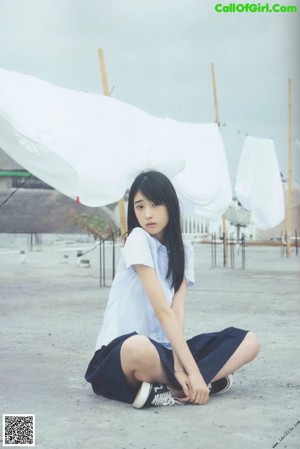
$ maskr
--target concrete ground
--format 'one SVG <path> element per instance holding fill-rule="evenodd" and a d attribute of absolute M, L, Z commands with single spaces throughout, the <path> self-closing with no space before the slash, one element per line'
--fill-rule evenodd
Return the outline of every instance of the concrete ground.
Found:
<path fill-rule="evenodd" d="M 84 379 L 85 370 L 92 355 L 109 289 L 99 286 L 99 254 L 97 249 L 85 255 L 90 261 L 90 268 L 79 267 L 76 258 L 78 248 L 84 251 L 93 246 L 91 242 L 51 242 L 26 253 L 26 263 L 21 263 L 19 251 L 25 243 L 3 240 L 0 249 L 0 307 L 1 317 L 0 394 L 1 414 L 36 414 L 36 448 L 41 449 L 77 449 L 85 448 L 114 449 L 215 449 L 224 448 L 239 449 L 300 448 L 299 376 L 300 372 L 299 332 L 299 260 L 293 251 L 291 258 L 281 257 L 279 247 L 247 247 L 246 252 L 246 269 L 241 269 L 241 254 L 236 254 L 236 268 L 222 268 L 220 247 L 218 250 L 218 267 L 211 267 L 211 249 L 209 245 L 195 244 L 197 285 L 188 293 L 186 327 L 187 336 L 208 331 L 218 330 L 232 325 L 252 330 L 258 335 L 263 348 L 256 361 L 236 372 L 233 389 L 225 395 L 211 398 L 207 405 L 165 407 L 136 410 L 130 406 L 96 396 Z M 108 259 L 106 282 L 109 284 L 111 263 Z M 110 260 L 111 252 L 107 249 L 106 255 Z"/>

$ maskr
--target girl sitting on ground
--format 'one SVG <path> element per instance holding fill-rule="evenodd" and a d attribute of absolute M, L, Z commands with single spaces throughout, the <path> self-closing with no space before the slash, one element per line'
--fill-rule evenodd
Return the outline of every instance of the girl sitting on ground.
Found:
<path fill-rule="evenodd" d="M 259 350 L 258 340 L 252 332 L 232 327 L 216 332 L 200 334 L 186 341 L 184 334 L 184 311 L 187 288 L 194 283 L 194 263 L 193 247 L 182 240 L 179 204 L 175 190 L 170 180 L 164 174 L 154 171 L 147 171 L 137 176 L 130 189 L 128 207 L 128 234 L 116 275 L 112 285 L 95 352 L 86 372 L 86 380 L 91 383 L 95 393 L 113 399 L 132 404 L 136 409 L 149 405 L 206 404 L 212 394 L 223 393 L 232 386 L 232 373 L 255 358 Z"/>

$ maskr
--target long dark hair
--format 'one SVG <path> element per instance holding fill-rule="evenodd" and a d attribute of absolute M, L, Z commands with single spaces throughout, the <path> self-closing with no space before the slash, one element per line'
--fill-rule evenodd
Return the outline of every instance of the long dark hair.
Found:
<path fill-rule="evenodd" d="M 146 171 L 138 175 L 134 181 L 129 192 L 127 221 L 128 219 L 128 235 L 136 227 L 141 227 L 136 217 L 134 207 L 134 198 L 139 190 L 147 199 L 156 203 L 165 205 L 168 211 L 169 217 L 169 221 L 166 228 L 164 245 L 166 245 L 168 252 L 168 269 L 167 278 L 172 274 L 172 285 L 176 292 L 181 285 L 184 275 L 184 250 L 181 230 L 180 217 L 180 211 L 178 198 L 174 188 L 170 180 L 162 173 L 155 171 Z"/>

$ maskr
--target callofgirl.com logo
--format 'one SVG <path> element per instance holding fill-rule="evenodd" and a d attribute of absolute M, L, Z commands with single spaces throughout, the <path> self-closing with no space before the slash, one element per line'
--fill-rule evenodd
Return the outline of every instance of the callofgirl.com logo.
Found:
<path fill-rule="evenodd" d="M 229 4 L 217 3 L 215 6 L 215 11 L 219 13 L 297 13 L 297 6 L 291 5 L 285 5 L 277 3 L 272 4 L 268 3 L 263 4 L 259 3 L 250 3 L 230 3 Z"/>

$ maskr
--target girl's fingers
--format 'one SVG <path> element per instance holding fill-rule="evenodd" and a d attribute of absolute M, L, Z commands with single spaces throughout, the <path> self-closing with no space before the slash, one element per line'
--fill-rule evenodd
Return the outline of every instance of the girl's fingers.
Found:
<path fill-rule="evenodd" d="M 191 388 L 190 384 L 188 380 L 188 378 L 184 372 L 184 374 L 179 373 L 181 374 L 176 376 L 177 380 L 180 384 L 184 394 L 186 397 L 190 397 L 191 395 Z"/>
<path fill-rule="evenodd" d="M 180 382 L 183 392 L 185 396 L 189 396 L 189 387 L 187 382 L 185 381 L 181 381 L 183 382 Z"/>
<path fill-rule="evenodd" d="M 205 404 L 208 402 L 209 396 L 206 392 L 196 392 L 196 394 L 192 394 L 191 397 L 190 402 L 192 402 L 194 404 L 204 405 Z"/>
<path fill-rule="evenodd" d="M 180 397 L 178 398 L 174 398 L 176 399 L 180 402 L 186 404 L 184 403 L 189 403 L 191 402 L 189 397 Z"/>

